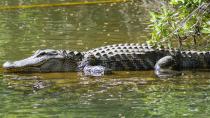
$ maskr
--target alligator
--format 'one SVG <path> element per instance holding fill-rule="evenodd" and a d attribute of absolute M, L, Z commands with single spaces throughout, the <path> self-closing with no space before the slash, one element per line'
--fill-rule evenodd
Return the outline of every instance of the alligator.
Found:
<path fill-rule="evenodd" d="M 76 51 L 62 50 L 55 50 L 51 49 L 41 50 L 36 51 L 33 55 L 25 59 L 17 61 L 12 62 L 8 61 L 3 64 L 3 69 L 7 72 L 22 72 L 26 73 L 41 72 L 59 72 L 80 71 L 84 71 L 85 75 L 96 76 L 100 76 L 113 71 L 127 71 L 150 70 L 155 70 L 155 74 L 159 77 L 168 77 L 180 75 L 182 74 L 180 70 L 187 69 L 206 69 L 210 68 L 210 51 L 203 52 L 199 51 L 183 51 L 176 49 L 162 48 L 158 48 L 154 46 L 147 44 L 136 44 L 117 44 L 104 46 L 86 51 L 80 52 Z"/>

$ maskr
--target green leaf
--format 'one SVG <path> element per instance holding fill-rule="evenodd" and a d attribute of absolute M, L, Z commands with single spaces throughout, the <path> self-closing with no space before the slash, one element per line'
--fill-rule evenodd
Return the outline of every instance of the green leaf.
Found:
<path fill-rule="evenodd" d="M 208 21 L 207 24 L 210 25 L 210 21 Z"/>
<path fill-rule="evenodd" d="M 210 28 L 203 28 L 204 29 L 200 32 L 207 34 L 210 34 Z"/>

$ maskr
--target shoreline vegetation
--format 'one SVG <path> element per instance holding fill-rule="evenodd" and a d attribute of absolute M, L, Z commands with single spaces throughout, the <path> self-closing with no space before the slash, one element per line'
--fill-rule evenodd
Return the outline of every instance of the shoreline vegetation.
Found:
<path fill-rule="evenodd" d="M 150 30 L 150 36 L 151 38 L 146 41 L 152 45 L 161 46 L 166 46 L 170 48 L 172 47 L 185 48 L 191 49 L 196 48 L 200 45 L 209 44 L 208 38 L 210 34 L 210 19 L 209 21 L 210 15 L 210 2 L 207 0 L 163 0 L 165 1 L 157 0 L 142 0 L 142 6 L 146 8 L 150 15 L 150 22 L 148 27 Z M 11 6 L 4 5 L 6 6 L 0 6 L 0 10 L 26 9 L 36 8 L 59 7 L 75 6 L 79 5 L 110 4 L 130 2 L 136 2 L 132 0 L 98 0 L 94 1 L 71 2 L 60 3 L 42 4 L 21 5 L 23 4 Z M 210 49 L 210 46 L 206 46 L 205 45 L 206 49 Z"/>
<path fill-rule="evenodd" d="M 181 49 L 186 48 L 191 49 L 196 48 L 196 50 L 198 46 L 205 45 L 206 49 L 210 49 L 210 46 L 206 45 L 209 43 L 208 39 L 210 35 L 210 2 L 207 1 L 209 0 L 171 0 L 162 2 L 164 1 L 159 2 L 160 5 L 156 6 L 161 6 L 160 8 L 156 8 L 150 9 L 151 23 L 149 26 L 151 30 L 151 39 L 147 42 L 154 45 L 158 45 L 172 47 L 177 47 L 177 46 Z M 159 4 L 157 0 L 155 0 L 157 4 Z"/>

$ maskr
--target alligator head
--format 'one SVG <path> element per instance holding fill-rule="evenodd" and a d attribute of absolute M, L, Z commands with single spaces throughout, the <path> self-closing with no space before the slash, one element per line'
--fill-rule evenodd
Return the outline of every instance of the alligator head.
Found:
<path fill-rule="evenodd" d="M 25 73 L 40 72 L 63 72 L 72 71 L 76 71 L 77 69 L 78 62 L 82 59 L 82 53 L 74 51 L 57 50 L 47 49 L 45 50 L 40 50 L 36 51 L 33 55 L 25 59 L 17 61 L 11 62 L 5 62 L 3 65 L 3 69 L 7 72 L 21 72 Z"/>

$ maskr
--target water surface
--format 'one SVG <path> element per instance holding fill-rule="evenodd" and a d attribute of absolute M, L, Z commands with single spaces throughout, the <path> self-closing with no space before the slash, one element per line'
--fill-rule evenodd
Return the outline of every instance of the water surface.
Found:
<path fill-rule="evenodd" d="M 0 11 L 0 34 L 0 65 L 6 60 L 14 60 L 22 58 L 28 56 L 36 50 L 50 48 L 57 49 L 80 50 L 86 50 L 105 45 L 119 43 L 129 43 L 144 42 L 148 34 L 144 32 L 149 32 L 145 29 L 148 20 L 147 17 L 148 16 L 144 8 L 136 5 L 137 4 L 141 5 L 141 2 L 132 3 L 133 2 L 110 4 L 92 5 L 80 5 L 68 7 L 58 7 L 42 8 L 26 9 L 4 10 Z M 31 2 L 31 4 L 40 4 L 44 2 Z M 7 1 L 9 5 L 14 5 L 15 3 Z M 25 5 L 29 2 L 24 3 Z"/>
<path fill-rule="evenodd" d="M 1 75 L 0 86 L 0 100 L 1 98 L 0 109 L 1 117 L 15 117 L 13 116 L 22 117 L 105 117 L 103 118 L 112 117 L 173 117 L 200 117 L 204 118 L 209 116 L 210 105 L 210 80 L 208 72 L 198 73 L 187 72 L 185 76 L 163 80 L 155 77 L 152 71 L 143 71 L 139 72 L 116 72 L 112 75 L 108 75 L 100 78 L 86 77 L 82 76 L 81 73 L 62 73 L 40 74 L 16 75 Z"/>
<path fill-rule="evenodd" d="M 152 71 L 128 72 L 115 72 L 111 75 L 107 75 L 103 77 L 86 77 L 79 73 L 48 73 L 42 74 L 38 73 L 30 74 L 9 74 L 3 73 L 0 69 L 0 117 L 13 117 L 17 118 L 30 117 L 64 117 L 82 117 L 99 118 L 101 117 L 108 118 L 112 117 L 119 118 L 160 117 L 200 117 L 204 118 L 210 116 L 210 77 L 209 72 L 185 72 L 184 76 L 166 79 L 160 79 L 156 77 Z M 30 55 L 38 49 L 43 49 L 50 48 L 57 49 L 82 50 L 86 50 L 104 45 L 119 43 L 140 43 L 145 41 L 149 35 L 149 31 L 145 29 L 148 23 L 148 13 L 140 1 L 122 3 L 98 5 L 83 5 L 67 7 L 40 8 L 28 9 L 4 10 L 0 11 L 0 62 L 1 66 L 6 60 L 14 60 L 21 59 Z M 1 0 L 0 5 L 36 4 L 66 2 L 75 2 L 71 0 L 63 0 L 59 1 L 55 0 L 46 1 L 38 0 Z"/>

